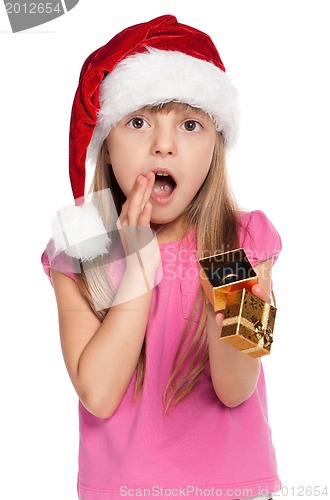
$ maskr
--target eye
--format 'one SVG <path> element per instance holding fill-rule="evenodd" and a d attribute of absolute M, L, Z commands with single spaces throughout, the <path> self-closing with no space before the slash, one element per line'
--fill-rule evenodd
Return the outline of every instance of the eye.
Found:
<path fill-rule="evenodd" d="M 187 131 L 192 131 L 190 132 L 198 131 L 202 129 L 202 126 L 198 121 L 194 120 L 187 120 L 183 123 L 182 127 Z"/>
<path fill-rule="evenodd" d="M 146 128 L 149 126 L 145 119 L 144 119 L 141 117 L 132 117 L 127 123 L 127 124 L 130 128 L 139 129 Z"/>

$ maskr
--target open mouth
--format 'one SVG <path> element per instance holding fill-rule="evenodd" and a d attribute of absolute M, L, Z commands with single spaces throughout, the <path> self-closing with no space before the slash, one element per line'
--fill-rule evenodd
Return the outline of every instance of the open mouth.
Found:
<path fill-rule="evenodd" d="M 171 175 L 165 172 L 156 172 L 155 175 L 155 181 L 152 192 L 154 196 L 158 199 L 166 199 L 171 196 L 177 185 L 175 181 Z"/>

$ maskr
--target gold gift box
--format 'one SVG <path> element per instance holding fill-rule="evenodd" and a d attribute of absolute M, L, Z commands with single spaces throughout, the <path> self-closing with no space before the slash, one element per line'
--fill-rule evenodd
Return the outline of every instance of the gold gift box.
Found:
<path fill-rule="evenodd" d="M 225 310 L 227 301 L 227 295 L 231 292 L 245 288 L 251 288 L 254 284 L 258 283 L 258 279 L 256 273 L 251 265 L 243 248 L 239 248 L 231 251 L 204 258 L 199 260 L 200 270 L 200 281 L 206 295 L 213 307 L 215 311 Z"/>
<path fill-rule="evenodd" d="M 251 265 L 243 248 L 242 248 L 198 260 L 201 270 L 200 281 L 206 295 L 212 305 L 215 312 L 222 310 L 225 315 L 222 328 L 221 339 L 239 349 L 252 357 L 258 357 L 269 354 L 273 340 L 273 333 L 276 311 L 275 307 L 260 299 L 248 291 L 253 285 L 258 283 L 258 276 Z"/>
<path fill-rule="evenodd" d="M 271 345 L 273 341 L 273 334 L 276 312 L 276 308 L 270 304 L 260 299 L 245 289 L 230 292 L 227 296 L 227 303 L 222 327 L 221 340 L 222 340 L 234 346 L 243 352 L 254 358 L 270 354 Z"/>

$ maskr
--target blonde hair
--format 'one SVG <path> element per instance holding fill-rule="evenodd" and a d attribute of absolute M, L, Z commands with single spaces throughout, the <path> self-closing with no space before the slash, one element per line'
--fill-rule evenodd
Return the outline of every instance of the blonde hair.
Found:
<path fill-rule="evenodd" d="M 209 172 L 203 184 L 194 198 L 182 215 L 187 229 L 196 228 L 197 248 L 197 254 L 199 258 L 237 248 L 238 242 L 237 207 L 229 183 L 226 169 L 225 148 L 223 136 L 218 132 Z M 195 385 L 208 362 L 208 345 L 206 327 L 206 303 L 201 287 L 197 295 L 191 315 L 182 335 L 173 363 L 172 372 L 163 395 L 165 413 L 185 397 Z M 91 295 L 108 296 L 113 294 L 113 288 L 109 279 L 102 270 L 102 266 L 95 266 L 90 271 L 88 283 L 84 271 L 78 277 L 78 284 L 81 292 L 88 301 L 98 318 L 102 321 L 109 309 L 95 311 Z M 110 188 L 117 212 L 120 213 L 121 207 L 126 199 L 118 184 L 110 166 L 105 160 L 105 144 L 99 154 L 91 189 L 94 192 Z M 138 361 L 135 394 L 137 397 L 143 386 L 146 362 L 145 340 Z M 168 112 L 172 110 L 183 110 L 192 108 L 186 104 L 172 102 L 148 108 L 155 112 Z M 190 344 L 187 349 L 186 342 L 192 327 L 194 319 L 201 307 L 201 315 L 198 321 L 198 327 Z M 103 205 L 98 208 L 104 220 L 108 220 L 114 215 L 109 213 L 109 206 Z M 90 288 L 93 287 L 92 294 Z"/>

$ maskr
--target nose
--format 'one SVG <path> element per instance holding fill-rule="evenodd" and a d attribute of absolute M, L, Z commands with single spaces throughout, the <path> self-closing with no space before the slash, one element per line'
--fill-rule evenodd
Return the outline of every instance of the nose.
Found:
<path fill-rule="evenodd" d="M 176 143 L 174 130 L 169 126 L 163 125 L 159 125 L 154 129 L 152 148 L 152 153 L 158 156 L 171 156 L 176 154 Z"/>

